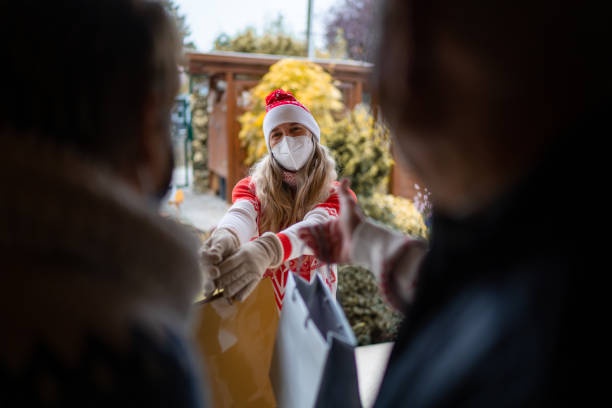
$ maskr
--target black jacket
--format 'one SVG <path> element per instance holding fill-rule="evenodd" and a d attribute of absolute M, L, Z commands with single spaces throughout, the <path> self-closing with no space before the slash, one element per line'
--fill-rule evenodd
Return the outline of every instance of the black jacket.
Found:
<path fill-rule="evenodd" d="M 468 219 L 456 221 L 434 214 L 431 247 L 422 268 L 417 296 L 406 316 L 393 349 L 375 406 L 388 407 L 476 406 L 480 407 L 527 406 L 585 406 L 586 401 L 594 399 L 595 367 L 601 363 L 603 349 L 595 345 L 595 340 L 605 328 L 599 316 L 603 310 L 594 306 L 604 273 L 610 268 L 597 236 L 607 232 L 608 217 L 601 191 L 605 188 L 609 171 L 601 172 L 608 153 L 598 145 L 603 136 L 597 122 L 609 116 L 594 115 L 563 134 L 537 165 L 519 185 L 485 211 Z"/>

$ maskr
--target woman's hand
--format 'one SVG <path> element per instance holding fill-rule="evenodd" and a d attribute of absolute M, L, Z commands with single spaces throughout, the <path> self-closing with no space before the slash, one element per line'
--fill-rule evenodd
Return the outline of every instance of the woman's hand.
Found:
<path fill-rule="evenodd" d="M 261 279 L 267 269 L 279 267 L 283 259 L 283 248 L 280 240 L 273 232 L 267 232 L 258 238 L 242 245 L 236 252 L 219 264 L 220 276 L 215 279 L 216 287 L 224 289 L 224 296 L 229 299 L 243 301 L 255 288 Z"/>
<path fill-rule="evenodd" d="M 220 274 L 218 265 L 225 259 L 238 250 L 239 245 L 239 240 L 236 234 L 228 229 L 224 228 L 220 228 L 214 230 L 210 237 L 204 243 L 200 249 L 200 263 L 204 284 L 203 288 L 205 297 L 209 295 L 216 289 L 214 281 Z"/>

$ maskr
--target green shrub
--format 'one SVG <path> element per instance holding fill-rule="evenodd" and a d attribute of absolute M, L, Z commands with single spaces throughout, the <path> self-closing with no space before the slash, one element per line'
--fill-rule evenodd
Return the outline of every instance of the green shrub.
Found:
<path fill-rule="evenodd" d="M 353 330 L 359 345 L 375 344 L 394 340 L 397 333 L 398 326 L 402 318 L 401 314 L 391 308 L 382 298 L 378 286 L 372 273 L 362 267 L 350 265 L 341 265 L 338 269 L 338 283 L 337 298 Z"/>
<path fill-rule="evenodd" d="M 387 193 L 389 175 L 393 162 L 390 152 L 389 130 L 379 122 L 377 122 L 364 105 L 357 105 L 349 114 L 335 123 L 326 138 L 326 145 L 331 151 L 336 159 L 339 176 L 348 178 L 351 182 L 351 187 L 358 196 L 370 196 L 376 192 Z"/>

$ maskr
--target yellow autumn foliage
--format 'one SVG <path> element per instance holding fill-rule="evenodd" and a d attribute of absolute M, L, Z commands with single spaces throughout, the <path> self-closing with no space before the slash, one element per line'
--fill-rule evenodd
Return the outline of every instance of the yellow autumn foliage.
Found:
<path fill-rule="evenodd" d="M 239 139 L 246 152 L 245 165 L 250 166 L 267 153 L 262 130 L 263 119 L 265 115 L 265 98 L 272 91 L 279 88 L 290 92 L 303 104 L 308 108 L 319 124 L 321 131 L 321 142 L 325 145 L 325 139 L 334 126 L 334 116 L 343 113 L 345 109 L 341 92 L 334 84 L 333 77 L 319 65 L 311 61 L 288 58 L 280 60 L 271 66 L 268 72 L 255 87 L 250 90 L 250 100 L 251 104 L 249 110 L 239 117 L 241 128 Z"/>

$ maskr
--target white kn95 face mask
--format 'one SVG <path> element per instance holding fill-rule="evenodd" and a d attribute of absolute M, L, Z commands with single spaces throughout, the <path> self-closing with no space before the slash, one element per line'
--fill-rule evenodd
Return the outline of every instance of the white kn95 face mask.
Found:
<path fill-rule="evenodd" d="M 284 136 L 271 150 L 273 157 L 284 169 L 291 171 L 297 171 L 303 167 L 311 156 L 314 149 L 314 145 L 312 140 L 312 136 Z"/>

